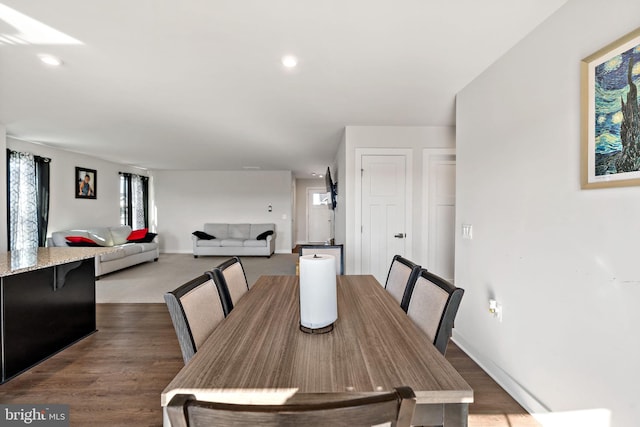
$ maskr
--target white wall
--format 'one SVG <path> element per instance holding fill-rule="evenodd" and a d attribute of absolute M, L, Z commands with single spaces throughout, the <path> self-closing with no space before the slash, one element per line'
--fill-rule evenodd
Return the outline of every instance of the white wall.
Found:
<path fill-rule="evenodd" d="M 294 224 L 295 224 L 295 233 L 294 242 L 297 244 L 306 243 L 307 233 L 307 188 L 325 188 L 325 183 L 324 179 L 295 179 L 296 184 L 295 211 L 296 212 Z"/>
<path fill-rule="evenodd" d="M 638 187 L 582 191 L 580 185 L 580 60 L 639 26 L 640 4 L 637 0 L 570 1 L 457 95 L 457 210 L 456 283 L 466 289 L 456 324 L 455 339 L 532 411 L 572 411 L 604 409 L 611 412 L 611 426 L 638 426 L 640 403 L 640 342 L 637 331 L 640 324 L 640 270 L 638 264 L 640 228 L 640 191 Z M 488 314 L 488 299 L 494 297 L 505 306 L 502 324 Z M 462 223 L 473 225 L 473 240 L 461 240 L 459 231 Z M 562 425 L 610 425 L 590 417 L 593 424 L 568 421 Z"/>
<path fill-rule="evenodd" d="M 161 252 L 178 253 L 191 253 L 193 248 L 191 234 L 194 230 L 202 230 L 204 223 L 275 223 L 277 235 L 276 244 L 276 253 L 292 253 L 292 216 L 293 212 L 292 175 L 290 171 L 154 171 L 155 200 L 158 212 L 158 226 Z M 268 212 L 268 204 L 273 206 L 273 212 Z"/>
<path fill-rule="evenodd" d="M 359 230 L 356 230 L 355 204 L 360 190 L 356 188 L 356 155 L 356 149 L 363 148 L 378 148 L 411 149 L 413 161 L 412 167 L 413 173 L 412 225 L 413 235 L 412 258 L 419 263 L 426 263 L 422 256 L 427 250 L 423 250 L 422 233 L 422 157 L 422 151 L 427 148 L 455 148 L 455 129 L 451 127 L 362 126 L 346 126 L 344 144 L 339 147 L 345 152 L 338 154 L 339 164 L 344 155 L 344 169 L 340 171 L 339 188 L 339 197 L 336 224 L 344 223 L 345 249 L 345 268 L 347 274 L 357 272 L 356 265 L 360 262 L 353 250 L 356 240 L 359 236 Z M 342 201 L 345 209 L 339 209 Z"/>
<path fill-rule="evenodd" d="M 92 157 L 15 139 L 7 136 L 7 148 L 18 151 L 28 152 L 41 156 L 51 158 L 50 171 L 50 209 L 48 229 L 48 237 L 54 231 L 75 228 L 84 228 L 94 226 L 110 226 L 120 224 L 120 214 L 119 210 L 120 202 L 119 177 L 118 172 L 128 172 L 146 175 L 146 171 L 129 166 L 117 164 Z M 76 188 L 75 173 L 76 166 L 97 170 L 96 191 L 97 199 L 75 199 Z M 6 189 L 6 173 L 2 173 L 2 187 Z M 6 197 L 2 197 L 2 205 L 6 207 Z"/>

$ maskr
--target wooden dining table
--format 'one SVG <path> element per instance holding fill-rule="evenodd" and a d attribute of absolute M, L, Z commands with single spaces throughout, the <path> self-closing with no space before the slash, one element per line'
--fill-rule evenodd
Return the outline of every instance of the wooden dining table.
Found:
<path fill-rule="evenodd" d="M 234 403 L 276 404 L 293 403 L 302 393 L 337 392 L 371 393 L 390 390 L 398 386 L 409 386 L 414 390 L 417 405 L 413 425 L 467 426 L 468 404 L 473 402 L 473 390 L 372 275 L 342 275 L 337 277 L 338 318 L 333 331 L 323 334 L 308 334 L 300 331 L 299 276 L 262 276 L 234 307 L 231 313 L 220 323 L 186 366 L 179 372 L 161 394 L 161 403 L 164 408 L 174 395 L 180 393 L 194 394 L 198 399 Z"/>

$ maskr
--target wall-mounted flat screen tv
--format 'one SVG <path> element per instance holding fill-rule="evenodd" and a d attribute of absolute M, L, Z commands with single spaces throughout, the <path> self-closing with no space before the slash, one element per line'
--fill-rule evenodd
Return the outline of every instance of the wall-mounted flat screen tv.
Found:
<path fill-rule="evenodd" d="M 337 205 L 337 183 L 333 183 L 331 176 L 330 167 L 328 167 L 325 176 L 326 190 L 329 195 L 329 201 L 328 205 L 330 209 L 335 209 Z"/>

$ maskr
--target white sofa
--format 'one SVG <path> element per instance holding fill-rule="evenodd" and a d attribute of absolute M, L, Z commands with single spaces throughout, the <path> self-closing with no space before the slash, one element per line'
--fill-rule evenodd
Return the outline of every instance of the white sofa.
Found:
<path fill-rule="evenodd" d="M 114 248 L 117 250 L 95 257 L 95 274 L 96 278 L 108 273 L 141 263 L 151 261 L 157 261 L 159 257 L 159 249 L 157 241 L 152 241 L 148 243 L 131 243 L 126 240 L 132 230 L 130 226 L 116 226 L 112 227 L 101 227 L 71 230 L 66 230 L 54 232 L 49 240 L 49 246 L 68 246 L 66 236 L 81 236 L 92 240 L 101 246 Z"/>
<path fill-rule="evenodd" d="M 265 256 L 270 257 L 275 251 L 275 241 L 276 235 L 274 223 L 257 224 L 205 223 L 202 231 L 214 237 L 213 239 L 201 239 L 193 234 L 193 254 L 196 258 L 201 255 L 212 256 Z M 270 231 L 272 233 L 263 239 L 258 239 L 259 235 Z"/>

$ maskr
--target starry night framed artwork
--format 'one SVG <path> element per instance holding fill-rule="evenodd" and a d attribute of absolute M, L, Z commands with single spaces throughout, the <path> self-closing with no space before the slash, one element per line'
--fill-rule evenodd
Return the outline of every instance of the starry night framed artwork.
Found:
<path fill-rule="evenodd" d="M 582 176 L 581 183 L 583 189 L 640 185 L 640 123 L 638 86 L 640 86 L 640 28 L 581 60 L 581 92 Z"/>

